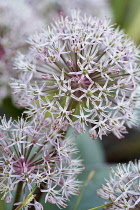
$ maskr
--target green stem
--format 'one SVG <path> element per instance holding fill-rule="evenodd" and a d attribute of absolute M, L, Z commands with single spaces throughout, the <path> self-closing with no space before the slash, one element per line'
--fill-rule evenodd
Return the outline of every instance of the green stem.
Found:
<path fill-rule="evenodd" d="M 83 196 L 84 191 L 93 177 L 95 172 L 93 171 L 91 171 L 88 176 L 84 184 L 83 188 L 78 197 L 76 204 L 74 208 L 74 210 L 78 210 L 77 209 L 81 200 Z"/>
<path fill-rule="evenodd" d="M 16 190 L 15 200 L 14 201 L 12 210 L 16 209 L 15 208 L 14 203 L 15 203 L 19 202 L 22 191 L 23 182 L 19 182 Z"/>
<path fill-rule="evenodd" d="M 36 185 L 31 192 L 30 194 L 29 192 L 29 194 L 25 199 L 15 210 L 20 210 L 24 207 L 25 207 L 34 199 L 34 195 L 33 194 L 37 187 Z"/>
<path fill-rule="evenodd" d="M 87 209 L 90 210 L 94 210 L 99 209 L 104 207 L 111 206 L 114 204 L 112 203 L 107 203 L 109 204 L 105 204 L 91 209 Z"/>

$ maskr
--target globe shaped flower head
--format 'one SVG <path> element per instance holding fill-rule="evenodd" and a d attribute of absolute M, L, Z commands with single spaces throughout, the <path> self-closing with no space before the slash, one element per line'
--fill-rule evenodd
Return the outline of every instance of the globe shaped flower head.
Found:
<path fill-rule="evenodd" d="M 90 126 L 89 135 L 95 140 L 98 136 L 102 139 L 102 136 L 112 132 L 119 138 L 123 138 L 123 133 L 126 133 L 125 122 L 129 127 L 134 123 L 131 116 L 134 111 L 136 98 L 135 94 L 139 81 L 139 77 L 140 73 L 138 64 L 139 52 L 135 45 L 123 32 L 113 28 L 108 19 L 102 20 L 86 16 L 82 17 L 79 12 L 74 10 L 71 17 L 62 17 L 59 19 L 47 29 L 40 33 L 34 35 L 29 38 L 30 48 L 28 55 L 18 54 L 15 63 L 15 68 L 19 69 L 19 80 L 13 80 L 11 84 L 15 94 L 18 103 L 23 106 L 29 107 L 28 115 L 33 115 L 40 112 L 45 113 L 50 112 L 55 120 L 54 128 L 59 129 L 68 123 L 74 127 L 75 133 L 79 134 L 86 130 L 86 125 Z"/>
<path fill-rule="evenodd" d="M 97 194 L 102 198 L 111 201 L 110 206 L 105 208 L 105 209 L 120 210 L 126 210 L 133 209 L 137 210 L 140 209 L 140 161 L 136 161 L 135 163 L 131 162 L 128 163 L 128 165 L 124 164 L 119 164 L 116 168 L 116 169 L 111 168 L 110 180 L 106 180 L 106 185 L 102 185 L 102 189 L 97 190 Z"/>
<path fill-rule="evenodd" d="M 77 180 L 77 176 L 83 169 L 82 162 L 79 158 L 75 159 L 72 156 L 76 154 L 77 150 L 72 142 L 69 138 L 64 139 L 63 135 L 59 134 L 51 128 L 50 121 L 49 117 L 44 120 L 33 122 L 28 122 L 22 118 L 17 122 L 10 119 L 7 123 L 5 116 L 1 119 L 0 132 L 0 193 L 2 193 L 1 199 L 5 199 L 6 202 L 9 203 L 13 200 L 13 192 L 18 188 L 17 194 L 21 193 L 20 200 L 16 200 L 15 206 L 16 205 L 23 203 L 24 208 L 25 207 L 33 205 L 37 208 L 34 209 L 43 209 L 42 205 L 35 200 L 36 192 L 34 192 L 34 188 L 38 188 L 45 196 L 45 203 L 48 202 L 55 204 L 59 207 L 67 207 L 66 202 L 71 195 L 77 195 L 81 183 Z M 30 203 L 32 200 L 35 202 Z M 33 196 L 28 196 L 31 194 Z"/>

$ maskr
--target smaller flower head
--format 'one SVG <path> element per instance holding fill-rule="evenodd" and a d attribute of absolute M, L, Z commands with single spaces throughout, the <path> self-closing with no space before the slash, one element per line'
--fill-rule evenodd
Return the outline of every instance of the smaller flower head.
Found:
<path fill-rule="evenodd" d="M 5 116 L 1 119 L 0 132 L 0 181 L 0 191 L 2 194 L 2 199 L 5 199 L 6 202 L 11 202 L 13 197 L 13 193 L 16 189 L 18 184 L 22 184 L 23 200 L 19 203 L 26 203 L 30 206 L 29 202 L 31 198 L 34 199 L 33 195 L 24 201 L 24 198 L 28 198 L 28 191 L 30 194 L 36 185 L 45 195 L 45 202 L 55 203 L 58 207 L 66 207 L 66 202 L 71 195 L 77 195 L 81 183 L 77 179 L 77 175 L 82 171 L 83 167 L 80 159 L 73 159 L 72 156 L 78 152 L 74 145 L 70 139 L 64 139 L 64 137 L 51 127 L 50 123 L 50 119 L 41 120 L 37 120 L 33 122 L 28 122 L 22 118 L 17 122 L 10 119 L 7 123 Z M 35 200 L 34 205 L 42 207 Z"/>
<path fill-rule="evenodd" d="M 97 193 L 101 198 L 106 199 L 111 201 L 112 205 L 111 207 L 106 207 L 106 209 L 119 210 L 126 210 L 133 209 L 137 210 L 140 209 L 140 161 L 134 163 L 129 161 L 128 165 L 124 164 L 119 164 L 116 168 L 116 169 L 111 168 L 110 181 L 106 180 L 106 185 L 102 185 L 102 189 L 97 190 Z"/>

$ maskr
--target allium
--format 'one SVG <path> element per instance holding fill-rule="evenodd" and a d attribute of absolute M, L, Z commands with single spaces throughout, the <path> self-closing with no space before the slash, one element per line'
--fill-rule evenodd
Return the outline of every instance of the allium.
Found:
<path fill-rule="evenodd" d="M 13 193 L 17 188 L 17 186 L 20 186 L 20 190 L 21 191 L 17 192 L 22 194 L 21 201 L 16 202 L 15 205 L 21 204 L 24 200 L 24 207 L 32 205 L 36 206 L 35 210 L 36 209 L 42 209 L 42 205 L 35 201 L 36 197 L 36 193 L 29 195 L 33 190 L 36 185 L 45 196 L 45 203 L 48 202 L 55 204 L 59 207 L 67 207 L 66 203 L 71 195 L 77 195 L 80 185 L 80 181 L 77 180 L 77 175 L 83 170 L 82 161 L 78 158 L 74 160 L 72 156 L 78 152 L 75 146 L 69 138 L 65 139 L 62 135 L 53 130 L 50 124 L 50 119 L 40 120 L 33 122 L 28 122 L 22 118 L 16 122 L 10 119 L 7 123 L 5 116 L 1 119 L 0 132 L 0 181 L 0 192 L 3 194 L 2 197 L 8 204 L 13 198 Z M 34 203 L 30 202 L 34 199 Z"/>
<path fill-rule="evenodd" d="M 89 132 L 90 136 L 95 140 L 98 136 L 101 138 L 111 132 L 119 138 L 123 138 L 123 134 L 127 132 L 126 130 L 125 123 L 130 127 L 135 123 L 131 118 L 132 113 L 134 112 L 136 99 L 135 92 L 139 84 L 140 77 L 140 69 L 138 65 L 139 54 L 139 50 L 135 45 L 123 32 L 113 28 L 108 19 L 102 20 L 86 16 L 82 17 L 77 11 L 73 11 L 71 18 L 62 16 L 50 27 L 42 32 L 34 35 L 29 38 L 30 48 L 28 55 L 19 54 L 15 61 L 15 66 L 19 71 L 19 79 L 12 82 L 11 84 L 17 98 L 18 103 L 30 108 L 28 114 L 32 116 L 37 113 L 50 113 L 55 120 L 55 129 L 59 129 L 64 126 L 66 122 L 74 127 L 75 133 L 79 134 L 85 131 L 87 124 L 91 128 Z"/>
<path fill-rule="evenodd" d="M 18 50 L 22 50 L 24 53 L 28 46 L 25 42 L 25 41 L 31 32 L 32 33 L 37 30 L 41 29 L 42 25 L 43 27 L 43 21 L 41 24 L 41 21 L 34 12 L 32 8 L 32 7 L 25 2 L 25 0 L 1 0 L 0 3 L 0 102 L 1 104 L 3 98 L 10 94 L 9 85 L 9 77 L 12 76 L 16 76 L 16 72 L 12 69 L 13 63 L 13 59 Z M 25 12 L 20 12 L 23 11 Z"/>
<path fill-rule="evenodd" d="M 135 163 L 131 162 L 130 161 L 128 165 L 124 164 L 119 164 L 116 168 L 116 169 L 111 168 L 110 181 L 106 180 L 106 185 L 102 185 L 102 189 L 97 190 L 97 193 L 101 198 L 106 199 L 111 201 L 112 205 L 111 207 L 107 207 L 104 209 L 120 210 L 126 210 L 133 209 L 137 210 L 140 209 L 140 161 L 136 161 Z"/>

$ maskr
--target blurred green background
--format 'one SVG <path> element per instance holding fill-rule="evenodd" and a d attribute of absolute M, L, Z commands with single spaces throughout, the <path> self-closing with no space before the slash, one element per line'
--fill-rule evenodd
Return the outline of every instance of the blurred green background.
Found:
<path fill-rule="evenodd" d="M 131 160 L 140 159 L 140 122 L 138 128 L 135 127 L 131 129 L 128 129 L 128 134 L 126 134 L 124 139 L 118 139 L 112 135 L 110 135 L 107 137 L 103 138 L 103 143 L 106 155 L 106 161 L 111 163 L 126 162 L 130 161 Z M 112 8 L 113 20 L 114 23 L 117 23 L 116 27 L 119 27 L 118 26 L 125 31 L 138 46 L 140 43 L 140 0 L 110 0 L 111 8 Z M 138 110 L 138 115 L 140 115 L 140 113 Z"/>
<path fill-rule="evenodd" d="M 124 30 L 128 35 L 132 37 L 132 39 L 137 43 L 135 44 L 140 44 L 140 1 L 138 0 L 110 0 L 111 7 L 112 7 L 113 20 L 121 29 L 125 29 Z"/>

